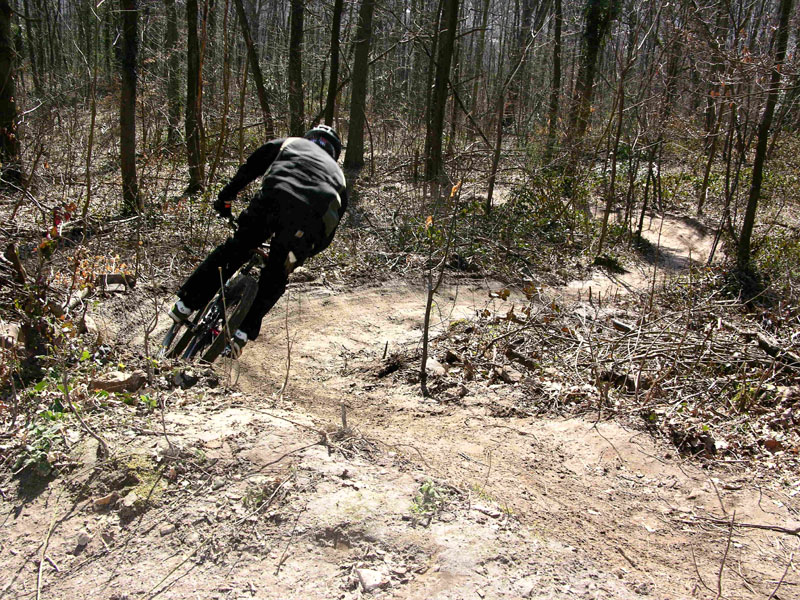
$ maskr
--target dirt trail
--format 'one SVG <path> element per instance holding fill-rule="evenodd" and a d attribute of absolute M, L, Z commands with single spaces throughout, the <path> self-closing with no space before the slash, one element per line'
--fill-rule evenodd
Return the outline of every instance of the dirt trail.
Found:
<path fill-rule="evenodd" d="M 613 273 L 606 269 L 595 269 L 589 279 L 570 281 L 560 292 L 564 297 L 576 300 L 587 299 L 590 295 L 611 301 L 627 294 L 646 291 L 653 285 L 661 285 L 664 281 L 682 274 L 691 265 L 702 265 L 707 263 L 713 244 L 713 233 L 709 233 L 703 225 L 695 219 L 667 214 L 658 215 L 650 213 L 644 221 L 642 235 L 651 245 L 654 259 L 649 262 L 643 262 L 628 268 L 624 273 Z"/>
<path fill-rule="evenodd" d="M 800 552 L 798 537 L 767 529 L 729 528 L 729 520 L 786 529 L 800 527 L 798 497 L 729 463 L 704 470 L 679 458 L 648 436 L 613 423 L 492 416 L 526 398 L 522 387 L 468 383 L 461 399 L 422 400 L 416 385 L 377 372 L 384 353 L 414 349 L 420 342 L 425 293 L 422 284 L 393 283 L 347 290 L 305 285 L 293 289 L 265 321 L 261 337 L 249 345 L 240 363 L 218 366 L 239 382 L 234 394 L 222 388 L 173 392 L 165 419 L 174 449 L 156 434 L 147 440 L 133 428 L 108 441 L 130 453 L 124 458 L 158 455 L 177 470 L 174 483 L 148 488 L 159 492 L 159 507 L 125 517 L 99 509 L 59 488 L 9 512 L 2 524 L 0 598 L 34 598 L 39 585 L 47 598 L 360 598 L 455 599 L 478 598 L 767 598 L 777 585 L 792 554 Z M 517 297 L 503 301 L 491 296 L 501 285 L 477 281 L 448 288 L 437 297 L 436 328 L 485 309 L 504 313 Z M 709 240 L 669 217 L 661 230 L 663 248 L 672 255 L 663 272 L 675 272 L 690 245 L 702 252 Z M 775 598 L 797 597 L 800 573 L 792 566 Z M 39 555 L 46 539 L 48 547 L 43 581 L 37 584 Z M 287 345 L 291 345 L 288 387 L 281 398 L 276 393 L 285 381 Z M 340 436 L 341 404 L 345 403 L 350 435 Z M 75 548 L 82 532 L 89 543 Z M 55 515 L 61 520 L 47 539 Z"/>

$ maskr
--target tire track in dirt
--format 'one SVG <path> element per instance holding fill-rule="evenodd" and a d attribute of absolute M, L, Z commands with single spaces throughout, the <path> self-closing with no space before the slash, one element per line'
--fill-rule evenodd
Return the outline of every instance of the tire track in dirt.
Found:
<path fill-rule="evenodd" d="M 412 349 L 419 345 L 425 294 L 421 287 L 393 283 L 381 288 L 364 288 L 329 296 L 314 294 L 288 301 L 289 317 L 282 316 L 286 303 L 265 324 L 261 336 L 242 358 L 240 384 L 245 392 L 254 396 L 277 389 L 284 380 L 287 320 L 292 347 L 288 399 L 333 428 L 338 422 L 341 401 L 348 405 L 349 421 L 370 439 L 379 440 L 384 449 L 407 457 L 431 476 L 451 483 L 474 498 L 507 509 L 520 525 L 515 547 L 502 547 L 495 538 L 480 544 L 453 536 L 452 528 L 431 529 L 429 537 L 441 550 L 433 557 L 441 573 L 435 586 L 441 597 L 455 597 L 479 584 L 471 574 L 491 565 L 508 580 L 527 572 L 555 586 L 560 581 L 577 597 L 643 597 L 657 591 L 668 596 L 687 597 L 698 583 L 695 567 L 708 580 L 716 580 L 727 535 L 725 527 L 706 531 L 683 524 L 695 511 L 726 517 L 735 509 L 738 521 L 780 523 L 784 519 L 793 522 L 788 512 L 766 513 L 759 502 L 761 491 L 743 484 L 739 475 L 721 469 L 710 474 L 682 462 L 650 438 L 609 422 L 593 425 L 582 420 L 500 419 L 491 417 L 491 406 L 521 392 L 510 386 L 473 386 L 459 405 L 443 405 L 420 398 L 417 386 L 375 379 L 373 366 L 380 360 L 387 340 L 390 348 Z M 735 559 L 755 582 L 780 577 L 783 556 L 764 550 L 774 538 L 766 532 L 742 531 Z M 440 304 L 441 326 L 485 307 L 505 313 L 513 299 L 506 303 L 489 298 L 489 287 L 475 286 L 455 292 L 449 288 Z M 744 587 L 741 579 L 729 574 L 722 581 L 740 597 L 758 597 Z M 418 582 L 396 597 L 422 597 Z M 507 565 L 524 565 L 522 572 Z"/>

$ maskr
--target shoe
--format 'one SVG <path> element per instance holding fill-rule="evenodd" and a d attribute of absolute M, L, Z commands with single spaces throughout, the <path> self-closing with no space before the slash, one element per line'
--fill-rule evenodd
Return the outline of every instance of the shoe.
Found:
<path fill-rule="evenodd" d="M 239 358 L 245 345 L 248 341 L 248 337 L 246 333 L 237 329 L 230 340 L 230 356 L 235 359 Z"/>
<path fill-rule="evenodd" d="M 170 316 L 175 323 L 182 323 L 188 320 L 189 316 L 192 314 L 193 310 L 188 307 L 184 304 L 182 300 L 178 300 L 172 308 L 169 313 Z"/>

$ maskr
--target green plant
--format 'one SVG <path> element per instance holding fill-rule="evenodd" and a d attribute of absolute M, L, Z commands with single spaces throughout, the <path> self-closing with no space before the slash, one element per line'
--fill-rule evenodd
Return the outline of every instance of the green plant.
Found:
<path fill-rule="evenodd" d="M 412 502 L 411 508 L 411 512 L 417 514 L 429 515 L 440 511 L 444 504 L 446 499 L 446 494 L 444 488 L 439 487 L 431 480 L 426 480 L 420 487 Z"/>
<path fill-rule="evenodd" d="M 121 399 L 124 404 L 135 407 L 141 404 L 145 406 L 149 410 L 154 410 L 157 406 L 157 401 L 148 394 L 142 394 L 142 395 L 127 393 L 117 393 L 116 396 Z"/>
<path fill-rule="evenodd" d="M 281 483 L 279 479 L 270 479 L 262 483 L 258 483 L 251 486 L 246 490 L 242 500 L 243 505 L 249 509 L 254 509 L 259 507 L 270 500 L 276 493 Z"/>
<path fill-rule="evenodd" d="M 17 473 L 27 470 L 31 470 L 40 477 L 47 477 L 52 474 L 54 467 L 51 453 L 61 427 L 60 422 L 52 422 L 56 419 L 48 419 L 50 423 L 41 423 L 37 422 L 30 424 L 24 434 L 24 443 L 12 470 Z"/>

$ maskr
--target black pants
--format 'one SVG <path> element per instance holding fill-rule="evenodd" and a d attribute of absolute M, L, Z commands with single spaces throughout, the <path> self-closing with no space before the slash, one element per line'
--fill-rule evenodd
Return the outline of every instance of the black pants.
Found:
<path fill-rule="evenodd" d="M 287 261 L 290 250 L 291 239 L 281 217 L 280 202 L 262 201 L 257 195 L 250 204 L 237 218 L 238 228 L 234 235 L 212 251 L 180 288 L 177 295 L 190 309 L 197 310 L 203 308 L 220 288 L 220 267 L 222 271 L 222 279 L 226 280 L 250 258 L 250 253 L 274 234 L 267 263 L 261 270 L 257 295 L 249 312 L 239 328 L 247 334 L 249 339 L 254 339 L 258 336 L 263 318 L 284 293 L 289 273 L 303 262 L 305 256 L 297 256 L 299 249 L 294 250 L 297 262 L 289 266 Z"/>

